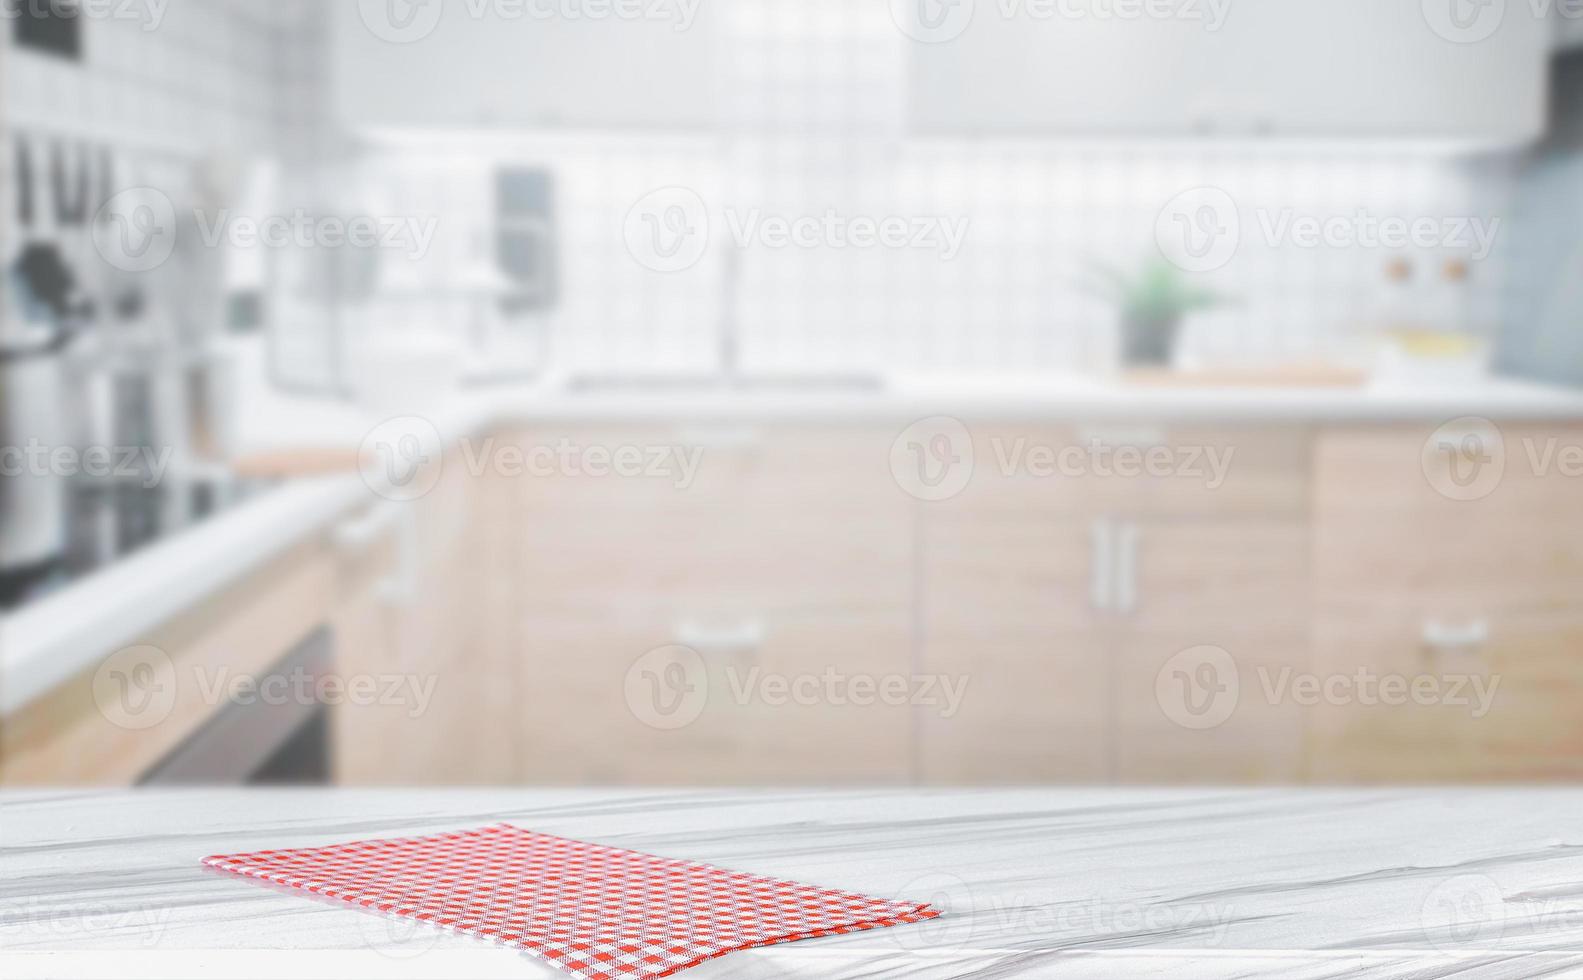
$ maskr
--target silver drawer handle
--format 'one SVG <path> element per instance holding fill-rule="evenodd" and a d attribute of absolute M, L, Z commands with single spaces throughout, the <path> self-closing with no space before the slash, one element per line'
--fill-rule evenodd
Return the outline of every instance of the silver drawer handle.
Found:
<path fill-rule="evenodd" d="M 1425 647 L 1434 654 L 1470 653 L 1489 644 L 1491 631 L 1488 619 L 1479 618 L 1460 625 L 1453 625 L 1437 620 L 1426 621 L 1423 626 L 1422 639 Z"/>
<path fill-rule="evenodd" d="M 691 619 L 679 621 L 674 630 L 675 643 L 702 653 L 756 653 L 765 645 L 766 629 L 762 619 L 754 618 L 727 625 L 707 625 Z"/>
<path fill-rule="evenodd" d="M 408 606 L 416 599 L 419 588 L 421 558 L 419 554 L 418 525 L 415 508 L 404 502 L 386 501 L 369 508 L 363 516 L 343 523 L 334 529 L 332 537 L 336 547 L 346 554 L 359 554 L 367 551 L 385 537 L 395 535 L 397 553 L 396 570 L 377 586 L 380 600 L 391 606 Z"/>
<path fill-rule="evenodd" d="M 1117 563 L 1116 610 L 1123 614 L 1130 614 L 1136 610 L 1139 602 L 1138 569 L 1138 551 L 1140 531 L 1137 525 L 1129 522 L 1122 525 L 1117 534 Z"/>
<path fill-rule="evenodd" d="M 674 442 L 681 446 L 700 449 L 711 452 L 732 453 L 750 453 L 758 451 L 763 446 L 764 436 L 761 430 L 750 426 L 702 426 L 683 428 L 674 433 Z"/>
<path fill-rule="evenodd" d="M 1114 605 L 1114 525 L 1109 518 L 1095 519 L 1091 526 L 1091 571 L 1090 594 L 1092 607 L 1097 611 L 1109 611 Z"/>

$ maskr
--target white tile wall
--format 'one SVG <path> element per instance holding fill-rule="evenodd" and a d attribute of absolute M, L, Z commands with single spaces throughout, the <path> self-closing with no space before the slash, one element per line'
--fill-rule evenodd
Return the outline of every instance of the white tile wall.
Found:
<path fill-rule="evenodd" d="M 400 190 L 397 210 L 443 215 L 438 247 L 422 274 L 428 282 L 456 281 L 486 257 L 491 166 L 500 161 L 543 164 L 558 173 L 563 285 L 554 349 L 560 366 L 578 370 L 705 370 L 714 363 L 732 223 L 752 215 L 939 218 L 968 223 L 964 248 L 950 261 L 929 249 L 772 248 L 755 241 L 739 251 L 737 303 L 728 314 L 739 326 L 744 364 L 756 370 L 1100 371 L 1114 362 L 1116 313 L 1087 288 L 1098 264 L 1131 271 L 1158 254 L 1154 231 L 1161 206 L 1183 189 L 1210 184 L 1231 192 L 1243 212 L 1243 243 L 1228 266 L 1200 278 L 1232 302 L 1189 319 L 1184 350 L 1191 361 L 1260 363 L 1352 356 L 1379 318 L 1386 264 L 1399 257 L 1414 263 L 1425 290 L 1435 288 L 1431 272 L 1459 250 L 1312 249 L 1263 240 L 1261 214 L 1350 215 L 1361 207 L 1374 217 L 1499 217 L 1461 165 L 1439 157 L 1378 149 L 1244 148 L 872 141 L 809 133 L 738 133 L 723 139 L 566 134 L 453 147 L 446 155 L 394 153 L 373 168 Z M 648 191 L 671 185 L 692 187 L 711 205 L 711 248 L 699 265 L 675 275 L 647 271 L 625 250 L 622 221 Z M 1472 326 L 1493 325 L 1498 253 L 1446 302 Z"/>

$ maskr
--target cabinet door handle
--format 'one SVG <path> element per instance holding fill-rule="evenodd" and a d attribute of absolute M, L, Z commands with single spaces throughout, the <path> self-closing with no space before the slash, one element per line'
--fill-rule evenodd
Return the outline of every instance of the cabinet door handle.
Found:
<path fill-rule="evenodd" d="M 1114 604 L 1114 524 L 1109 518 L 1095 519 L 1091 526 L 1091 577 L 1090 586 L 1091 606 L 1098 611 L 1110 611 Z"/>
<path fill-rule="evenodd" d="M 765 644 L 766 628 L 762 619 L 752 618 L 727 625 L 703 624 L 695 620 L 685 619 L 678 623 L 674 630 L 674 641 L 677 645 L 687 647 L 701 653 L 744 653 L 756 655 Z"/>
<path fill-rule="evenodd" d="M 356 554 L 366 551 L 387 536 L 395 536 L 398 566 L 378 587 L 378 594 L 382 602 L 392 606 L 408 606 L 417 596 L 421 571 L 416 512 L 410 504 L 394 501 L 385 501 L 373 507 L 361 517 L 341 524 L 333 532 L 334 543 L 345 554 Z"/>
<path fill-rule="evenodd" d="M 1477 619 L 1458 626 L 1435 620 L 1425 621 L 1422 631 L 1422 640 L 1428 652 L 1435 655 L 1471 653 L 1487 645 L 1490 638 L 1490 625 L 1487 619 Z"/>
<path fill-rule="evenodd" d="M 698 426 L 679 429 L 674 434 L 675 442 L 684 447 L 697 448 L 710 452 L 751 454 L 758 452 L 762 447 L 765 438 L 761 430 L 751 426 Z"/>
<path fill-rule="evenodd" d="M 1123 614 L 1130 614 L 1136 610 L 1139 600 L 1138 571 L 1138 551 L 1140 530 L 1136 524 L 1124 523 L 1117 532 L 1117 564 L 1116 609 Z"/>

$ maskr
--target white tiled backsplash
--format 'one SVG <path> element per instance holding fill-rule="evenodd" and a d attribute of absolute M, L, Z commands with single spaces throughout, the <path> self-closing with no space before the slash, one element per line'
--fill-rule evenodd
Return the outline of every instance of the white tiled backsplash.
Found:
<path fill-rule="evenodd" d="M 573 370 L 687 370 L 713 366 L 725 297 L 733 294 L 743 365 L 758 370 L 1056 371 L 1106 369 L 1115 361 L 1115 311 L 1090 289 L 1096 264 L 1133 271 L 1158 252 L 1155 236 L 1161 206 L 1185 189 L 1208 184 L 1229 191 L 1243 212 L 1242 244 L 1227 266 L 1198 278 L 1230 298 L 1225 307 L 1191 316 L 1183 345 L 1187 359 L 1205 362 L 1315 360 L 1353 354 L 1379 316 L 1388 263 L 1400 257 L 1412 262 L 1420 291 L 1443 290 L 1425 309 L 1456 309 L 1460 327 L 1494 328 L 1500 252 L 1474 264 L 1466 285 L 1438 284 L 1435 272 L 1446 258 L 1467 257 L 1462 249 L 1304 248 L 1290 241 L 1268 243 L 1261 226 L 1284 212 L 1324 217 L 1365 211 L 1374 217 L 1494 217 L 1489 178 L 1475 182 L 1458 163 L 1428 153 L 1355 148 L 1213 148 L 874 141 L 738 133 L 730 138 L 557 135 L 450 146 L 445 153 L 395 151 L 372 168 L 395 210 L 436 216 L 437 240 L 420 273 L 432 286 L 460 282 L 487 257 L 492 166 L 506 162 L 543 165 L 557 175 L 562 303 L 552 318 L 556 365 Z M 937 249 L 771 248 L 757 241 L 738 251 L 739 284 L 728 293 L 726 252 L 736 247 L 731 226 L 757 208 L 763 215 L 940 218 L 967 225 L 960 253 L 947 261 Z M 710 206 L 710 249 L 694 268 L 670 274 L 648 270 L 625 248 L 624 223 L 634 204 L 653 189 L 677 185 L 694 189 Z M 397 297 L 379 315 L 417 329 L 438 317 L 461 323 L 470 313 L 466 298 L 457 295 L 417 306 Z"/>

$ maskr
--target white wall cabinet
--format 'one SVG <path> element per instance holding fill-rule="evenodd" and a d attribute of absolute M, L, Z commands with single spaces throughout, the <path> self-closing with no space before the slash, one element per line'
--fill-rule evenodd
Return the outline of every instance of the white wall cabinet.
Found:
<path fill-rule="evenodd" d="M 494 127 L 705 127 L 715 122 L 713 36 L 708 5 L 667 5 L 676 16 L 647 19 L 616 15 L 630 5 L 587 5 L 587 11 L 611 11 L 610 16 L 535 16 L 544 4 L 458 0 L 429 4 L 394 0 L 390 3 L 335 3 L 329 63 L 338 120 L 351 127 L 485 128 Z M 696 16 L 684 22 L 684 8 Z"/>
<path fill-rule="evenodd" d="M 1203 19 L 1103 18 L 1093 12 L 1099 5 L 1068 5 L 1089 15 L 1037 17 L 1034 10 L 1062 8 L 1032 0 L 1014 3 L 980 1 L 960 34 L 943 41 L 910 43 L 910 113 L 913 129 L 920 134 L 1019 134 L 1442 138 L 1516 143 L 1538 136 L 1544 123 L 1546 63 L 1554 28 L 1520 3 L 1474 8 L 1472 20 L 1441 18 L 1433 4 L 1371 0 L 1273 0 L 1250 4 L 1199 3 L 1180 7 L 1198 12 Z M 1216 7 L 1225 13 L 1215 30 Z"/>

